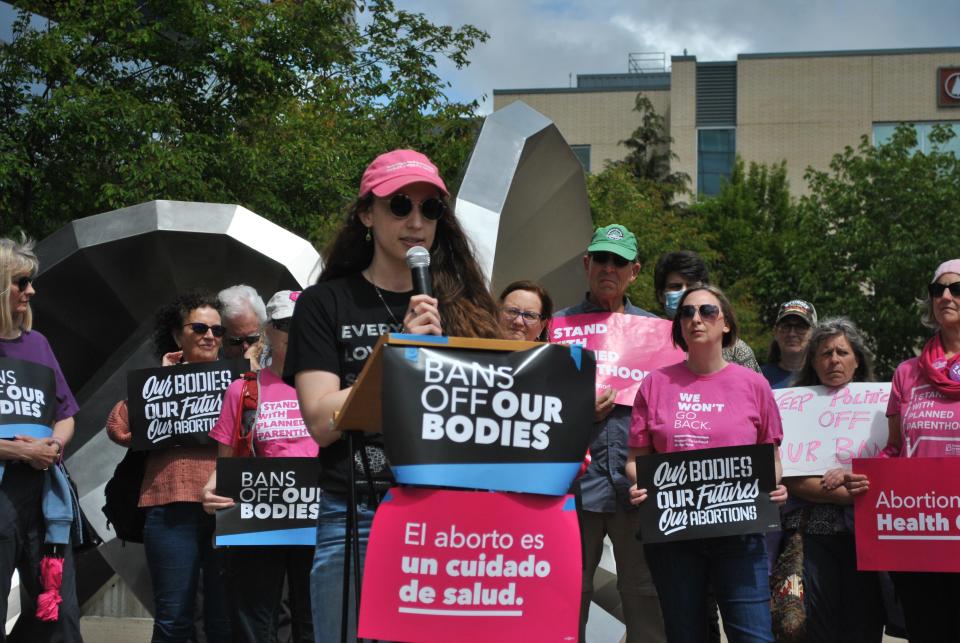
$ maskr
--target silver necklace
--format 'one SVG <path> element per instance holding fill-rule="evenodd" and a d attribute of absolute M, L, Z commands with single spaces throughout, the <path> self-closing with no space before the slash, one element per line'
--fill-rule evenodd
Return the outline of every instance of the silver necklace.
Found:
<path fill-rule="evenodd" d="M 372 276 L 368 272 L 367 277 L 379 299 L 384 307 L 393 323 L 397 326 L 402 328 L 402 324 L 396 317 L 386 302 L 380 290 L 373 281 Z"/>

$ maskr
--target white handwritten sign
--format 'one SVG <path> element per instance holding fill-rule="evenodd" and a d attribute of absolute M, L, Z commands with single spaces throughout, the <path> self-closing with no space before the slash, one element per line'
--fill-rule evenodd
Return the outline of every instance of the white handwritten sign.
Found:
<path fill-rule="evenodd" d="M 773 391 L 782 418 L 784 437 L 781 446 L 781 459 L 784 477 L 820 475 L 832 468 L 841 467 L 849 469 L 854 457 L 874 457 L 885 446 L 888 432 L 885 412 L 890 393 L 890 383 L 852 383 L 837 390 L 823 386 L 786 388 Z"/>

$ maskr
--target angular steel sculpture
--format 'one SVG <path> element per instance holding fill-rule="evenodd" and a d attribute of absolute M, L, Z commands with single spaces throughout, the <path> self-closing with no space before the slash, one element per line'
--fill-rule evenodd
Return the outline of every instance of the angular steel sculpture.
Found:
<path fill-rule="evenodd" d="M 101 513 L 104 485 L 126 451 L 108 440 L 102 427 L 113 403 L 125 397 L 125 374 L 128 370 L 157 365 L 150 345 L 154 310 L 188 288 L 202 288 L 215 291 L 240 282 L 254 286 L 265 300 L 278 289 L 300 289 L 315 281 L 320 269 L 320 257 L 310 243 L 240 206 L 169 201 L 155 201 L 76 220 L 41 242 L 37 249 L 41 270 L 35 282 L 38 294 L 33 303 L 36 326 L 48 338 L 81 407 L 67 465 L 79 488 L 82 510 L 105 542 L 97 551 L 80 558 L 79 589 L 81 604 L 102 586 L 116 570 L 148 609 L 153 603 L 141 546 L 116 542 Z"/>
<path fill-rule="evenodd" d="M 593 230 L 582 166 L 553 122 L 521 101 L 516 101 L 490 115 L 485 121 L 468 165 L 457 197 L 456 211 L 479 256 L 495 295 L 511 281 L 529 278 L 544 285 L 551 294 L 557 307 L 571 305 L 582 298 L 585 286 L 581 257 L 590 240 Z"/>

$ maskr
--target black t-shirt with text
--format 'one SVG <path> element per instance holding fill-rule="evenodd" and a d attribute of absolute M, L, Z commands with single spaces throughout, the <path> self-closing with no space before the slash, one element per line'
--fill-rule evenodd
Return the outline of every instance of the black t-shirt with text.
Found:
<path fill-rule="evenodd" d="M 392 332 L 402 332 L 402 320 L 413 292 L 397 293 L 380 289 L 382 302 L 374 286 L 359 273 L 345 277 L 319 283 L 305 289 L 297 301 L 291 327 L 283 377 L 288 384 L 293 385 L 296 373 L 306 370 L 319 370 L 339 375 L 341 389 L 354 384 L 380 336 Z M 346 441 L 341 440 L 319 450 L 322 469 L 320 485 L 327 492 L 344 495 L 347 487 L 349 454 Z M 366 434 L 362 437 L 371 475 L 380 493 L 394 482 L 383 448 L 381 435 Z M 359 448 L 354 458 L 358 493 L 366 494 L 369 490 Z"/>

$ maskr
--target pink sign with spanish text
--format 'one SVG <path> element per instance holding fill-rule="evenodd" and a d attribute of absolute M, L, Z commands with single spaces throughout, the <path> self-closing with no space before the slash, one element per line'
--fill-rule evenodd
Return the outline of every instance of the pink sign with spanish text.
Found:
<path fill-rule="evenodd" d="M 595 352 L 597 366 L 596 383 L 598 391 L 612 387 L 617 390 L 616 404 L 632 406 L 641 381 L 650 372 L 656 369 L 678 363 L 685 359 L 685 353 L 673 345 L 671 335 L 672 321 L 663 319 L 616 313 L 587 313 L 562 317 L 555 317 L 550 320 L 549 342 L 563 344 L 576 344 Z"/>
<path fill-rule="evenodd" d="M 577 640 L 581 582 L 581 546 L 573 496 L 560 497 L 507 493 L 434 490 L 405 487 L 392 489 L 375 514 L 366 555 L 360 611 L 359 637 L 379 640 L 429 642 L 547 641 L 566 642 Z"/>

